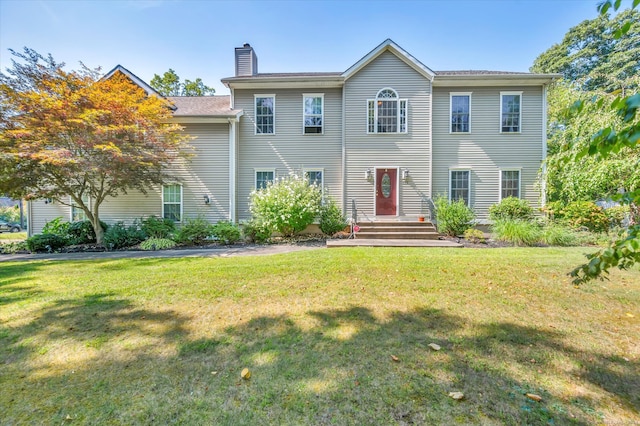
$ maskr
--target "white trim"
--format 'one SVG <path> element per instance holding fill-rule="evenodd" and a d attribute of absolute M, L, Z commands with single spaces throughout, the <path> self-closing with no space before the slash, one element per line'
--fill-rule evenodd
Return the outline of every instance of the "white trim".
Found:
<path fill-rule="evenodd" d="M 302 93 L 303 100 L 302 105 L 302 134 L 306 136 L 307 135 L 324 135 L 325 125 L 325 116 L 324 112 L 325 108 L 324 93 Z M 321 98 L 321 115 L 322 125 L 320 133 L 306 133 L 305 130 L 306 126 L 305 125 L 305 98 Z"/>
<path fill-rule="evenodd" d="M 273 174 L 273 178 L 272 182 L 276 182 L 276 169 L 274 168 L 254 168 L 254 177 L 253 175 L 254 190 L 258 190 L 257 185 L 257 173 L 260 172 L 270 172 Z"/>
<path fill-rule="evenodd" d="M 377 211 L 377 205 L 376 201 L 377 199 L 376 193 L 377 189 L 377 169 L 396 169 L 396 212 L 395 217 L 400 217 L 400 184 L 401 178 L 400 174 L 401 166 L 375 166 L 373 169 L 373 206 L 374 216 L 378 216 Z M 395 216 L 393 215 L 383 215 L 386 216 Z"/>
<path fill-rule="evenodd" d="M 435 72 L 430 69 L 407 52 L 390 39 L 387 39 L 371 51 L 348 69 L 341 76 L 346 80 L 347 80 L 387 50 L 395 55 L 412 68 L 432 82 L 435 76 Z"/>
<path fill-rule="evenodd" d="M 471 204 L 472 199 L 471 182 L 471 168 L 453 167 L 449 169 L 448 188 L 449 186 L 448 196 L 450 203 L 452 200 L 452 184 L 451 186 L 452 178 L 452 172 L 463 171 L 468 172 L 468 177 L 467 181 L 468 189 L 468 199 L 467 206 L 470 207 L 472 203 Z"/>
<path fill-rule="evenodd" d="M 522 176 L 522 167 L 509 167 L 507 168 L 501 168 L 498 170 L 499 174 L 498 176 L 499 180 L 499 185 L 498 200 L 500 201 L 503 199 L 502 194 L 502 184 L 503 186 L 502 172 L 509 171 L 518 171 L 518 198 L 523 199 L 521 190 Z"/>
<path fill-rule="evenodd" d="M 471 129 L 471 124 L 472 92 L 449 92 L 449 101 L 450 99 L 449 106 L 449 134 L 470 134 L 472 130 Z M 453 114 L 452 107 L 453 107 L 452 102 L 452 98 L 455 96 L 468 96 L 469 101 L 468 104 L 468 126 L 469 130 L 466 132 L 453 132 L 452 127 L 453 127 L 452 118 L 452 112 Z"/>
<path fill-rule="evenodd" d="M 71 196 L 69 196 L 69 222 L 74 222 L 73 213 L 74 209 L 78 209 L 85 218 L 82 220 L 88 220 L 88 217 L 86 217 L 86 212 L 83 210 L 76 204 Z M 89 195 L 85 194 L 84 193 L 83 197 L 87 196 L 87 200 L 86 202 L 88 205 L 89 209 L 91 209 L 91 198 Z"/>
<path fill-rule="evenodd" d="M 409 121 L 408 106 L 408 98 L 400 98 L 397 91 L 391 87 L 384 87 L 378 91 L 375 98 L 371 99 L 367 99 L 366 106 L 366 130 L 367 134 L 381 134 L 385 135 L 394 134 L 408 134 Z M 386 101 L 395 101 L 397 105 L 396 106 L 397 113 L 396 118 L 396 132 L 378 132 L 378 108 L 377 103 L 379 100 Z M 374 116 L 374 121 L 373 123 L 374 129 L 373 133 L 369 130 L 369 110 L 371 101 L 373 102 Z M 405 127 L 404 131 L 400 131 L 401 121 L 401 104 L 403 101 L 405 105 Z M 394 91 L 395 98 L 379 98 L 380 93 L 386 90 Z"/>
<path fill-rule="evenodd" d="M 348 204 L 346 186 L 347 188 L 347 169 L 346 146 L 346 136 L 345 138 L 346 128 L 345 120 L 346 114 L 345 108 L 346 102 L 346 95 L 343 87 L 342 94 L 341 117 L 341 150 L 342 155 L 341 174 L 342 205 L 343 216 L 347 217 Z"/>
<path fill-rule="evenodd" d="M 428 114 L 429 126 L 429 141 L 428 145 L 429 151 L 429 163 L 427 169 L 428 169 L 429 189 L 429 199 L 433 198 L 433 84 L 430 84 L 429 91 L 429 109 L 430 113 Z M 421 206 L 423 201 L 421 198 Z"/>
<path fill-rule="evenodd" d="M 107 80 L 112 76 L 118 71 L 119 71 L 129 78 L 132 82 L 142 89 L 149 95 L 153 94 L 161 98 L 166 99 L 166 97 L 161 94 L 148 84 L 131 72 L 122 66 L 118 65 L 103 76 L 100 80 Z"/>
<path fill-rule="evenodd" d="M 499 134 L 522 134 L 522 121 L 523 99 L 523 91 L 501 91 L 500 94 L 499 124 Z M 503 96 L 508 96 L 511 95 L 519 95 L 519 108 L 518 131 L 516 132 L 503 132 L 502 129 L 503 100 Z"/>
<path fill-rule="evenodd" d="M 547 91 L 548 87 L 545 83 L 543 86 L 543 95 L 542 106 L 543 110 L 542 115 L 542 130 L 541 134 L 542 138 L 542 165 L 541 194 L 541 207 L 544 207 L 546 204 L 546 188 L 547 166 L 546 162 L 547 154 L 547 134 L 548 118 Z"/>
<path fill-rule="evenodd" d="M 236 141 L 237 137 L 236 135 L 237 121 L 234 119 L 230 119 L 229 122 L 229 191 L 229 220 L 234 224 L 236 220 L 236 166 L 237 168 L 236 159 Z"/>
<path fill-rule="evenodd" d="M 167 186 L 171 186 L 175 185 L 179 186 L 180 190 L 180 220 L 176 223 L 180 223 L 184 222 L 184 197 L 183 184 L 175 182 L 173 183 L 164 183 L 161 188 L 161 202 L 162 218 L 165 219 L 165 214 L 164 187 Z M 170 204 L 176 204 L 175 202 Z"/>
<path fill-rule="evenodd" d="M 315 167 L 317 168 L 310 167 L 308 168 L 303 168 L 303 175 L 305 175 L 309 172 L 320 172 L 321 174 L 321 179 L 320 186 L 323 197 L 324 195 L 324 189 L 325 187 L 324 182 L 325 172 L 325 168 Z"/>
<path fill-rule="evenodd" d="M 276 135 L 276 94 L 254 94 L 253 110 L 254 114 L 253 121 L 254 119 L 254 135 Z M 269 98 L 273 98 L 273 112 L 272 110 L 273 118 L 273 133 L 266 133 L 258 132 L 257 117 L 257 107 L 256 102 L 257 98 Z"/>

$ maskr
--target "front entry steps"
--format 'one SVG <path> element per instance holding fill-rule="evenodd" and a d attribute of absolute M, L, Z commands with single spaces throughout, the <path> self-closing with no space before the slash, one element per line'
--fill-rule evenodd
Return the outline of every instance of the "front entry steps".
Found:
<path fill-rule="evenodd" d="M 448 240 L 439 240 L 440 236 L 432 223 L 428 222 L 392 221 L 376 221 L 374 222 L 362 222 L 358 224 L 360 230 L 354 234 L 356 238 L 336 240 L 327 240 L 327 247 L 371 246 L 390 247 L 462 247 L 462 245 Z"/>

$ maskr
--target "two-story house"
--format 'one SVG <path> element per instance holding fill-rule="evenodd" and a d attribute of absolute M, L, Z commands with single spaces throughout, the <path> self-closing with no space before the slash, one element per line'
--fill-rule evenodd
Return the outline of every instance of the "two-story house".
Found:
<path fill-rule="evenodd" d="M 154 215 L 172 218 L 178 222 L 200 215 L 213 222 L 224 219 L 236 221 L 249 218 L 249 194 L 281 176 L 291 173 L 305 173 L 341 205 L 348 217 L 355 203 L 361 220 L 395 219 L 410 220 L 428 212 L 431 200 L 438 195 L 464 200 L 485 221 L 490 206 L 509 196 L 527 199 L 536 207 L 542 202 L 538 176 L 546 151 L 546 90 L 555 75 L 492 71 L 433 71 L 390 40 L 386 40 L 344 72 L 312 73 L 259 73 L 257 55 L 249 43 L 235 49 L 235 76 L 221 80 L 232 93 L 228 96 L 169 98 L 175 106 L 174 117 L 194 139 L 195 157 L 189 162 L 175 167 L 175 180 L 146 194 L 131 193 L 106 201 L 101 209 L 101 218 L 108 223 L 120 220 L 129 222 L 142 216 Z M 72 220 L 83 219 L 78 209 L 42 200 L 30 202 L 30 233 L 38 233 L 47 221 L 59 216 Z M 155 93 L 150 86 L 119 65 L 111 73 L 122 71 L 149 93 Z"/>

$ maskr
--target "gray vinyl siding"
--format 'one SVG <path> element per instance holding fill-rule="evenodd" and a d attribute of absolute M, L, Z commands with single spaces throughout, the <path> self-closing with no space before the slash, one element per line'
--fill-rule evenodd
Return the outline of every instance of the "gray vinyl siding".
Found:
<path fill-rule="evenodd" d="M 274 170 L 276 178 L 294 173 L 301 174 L 303 170 L 324 170 L 324 180 L 325 192 L 339 203 L 342 197 L 341 163 L 342 99 L 341 89 L 314 89 L 254 90 L 235 90 L 235 108 L 244 110 L 244 115 L 240 118 L 237 163 L 237 214 L 239 219 L 249 219 L 249 195 L 255 188 L 255 170 Z M 303 134 L 303 94 L 324 94 L 324 134 Z M 255 120 L 254 95 L 266 95 L 275 94 L 275 134 L 255 134 Z"/>
<path fill-rule="evenodd" d="M 411 178 L 408 183 L 401 181 L 399 187 L 399 197 L 398 216 L 416 216 L 421 212 L 422 198 L 429 198 L 430 138 L 430 109 L 431 85 L 429 81 L 389 51 L 379 56 L 345 82 L 345 122 L 347 193 L 346 202 L 350 205 L 352 199 L 356 200 L 359 211 L 366 216 L 374 217 L 374 182 L 365 180 L 365 172 L 369 167 L 373 171 L 375 167 L 397 167 L 401 169 L 409 169 Z M 390 87 L 396 91 L 400 99 L 407 99 L 407 118 L 408 132 L 392 134 L 367 134 L 367 100 L 375 98 L 379 89 Z"/>
<path fill-rule="evenodd" d="M 480 219 L 487 219 L 488 207 L 500 201 L 500 169 L 521 169 L 521 198 L 527 199 L 534 207 L 538 207 L 540 202 L 540 189 L 538 183 L 538 174 L 543 156 L 542 138 L 543 134 L 543 94 L 542 87 L 489 87 L 457 88 L 435 87 L 433 93 L 433 195 L 449 193 L 449 169 L 456 168 L 470 170 L 470 203 Z M 449 133 L 449 102 L 450 92 L 471 92 L 471 134 Z M 500 91 L 522 91 L 521 110 L 521 133 L 500 133 Z"/>
<path fill-rule="evenodd" d="M 187 124 L 184 131 L 195 138 L 190 143 L 194 149 L 194 156 L 182 164 L 174 164 L 176 182 L 183 185 L 183 218 L 202 216 L 212 223 L 229 218 L 229 124 Z M 162 203 L 161 188 L 156 187 L 148 190 L 146 195 L 135 190 L 104 201 L 100 208 L 100 219 L 109 224 L 121 221 L 131 223 L 134 219 L 151 215 L 162 216 Z M 32 233 L 40 233 L 45 223 L 57 217 L 61 217 L 65 220 L 70 220 L 70 207 L 56 202 L 46 205 L 42 199 L 31 203 Z M 209 195 L 211 201 L 209 205 L 204 204 L 204 194 Z"/>

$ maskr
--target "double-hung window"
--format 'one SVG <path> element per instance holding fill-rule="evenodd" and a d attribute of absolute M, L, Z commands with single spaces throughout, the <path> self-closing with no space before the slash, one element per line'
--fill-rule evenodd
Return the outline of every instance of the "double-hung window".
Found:
<path fill-rule="evenodd" d="M 72 198 L 70 198 L 71 210 L 70 218 L 71 222 L 75 222 L 89 220 L 84 210 L 75 203 Z M 91 208 L 89 196 L 86 194 L 82 194 L 82 201 L 87 207 Z"/>
<path fill-rule="evenodd" d="M 162 186 L 162 214 L 163 218 L 171 220 L 175 222 L 180 222 L 182 219 L 183 201 L 182 186 L 178 184 L 168 184 Z"/>
<path fill-rule="evenodd" d="M 501 92 L 501 100 L 500 104 L 501 114 L 501 133 L 517 133 L 521 132 L 521 114 L 522 92 Z"/>
<path fill-rule="evenodd" d="M 275 95 L 255 95 L 255 134 L 275 134 Z"/>
<path fill-rule="evenodd" d="M 470 204 L 470 170 L 450 170 L 450 201 L 456 201 L 462 199 L 468 207 Z"/>
<path fill-rule="evenodd" d="M 303 134 L 323 134 L 323 129 L 324 119 L 323 115 L 324 109 L 324 94 L 303 94 Z"/>
<path fill-rule="evenodd" d="M 520 198 L 520 170 L 501 170 L 500 182 L 501 188 L 500 190 L 501 194 L 501 199 L 505 198 L 510 197 Z"/>
<path fill-rule="evenodd" d="M 255 189 L 260 190 L 266 188 L 268 184 L 274 181 L 274 170 L 256 170 L 255 175 Z"/>
<path fill-rule="evenodd" d="M 367 101 L 368 109 L 368 118 L 367 133 L 407 133 L 407 100 L 399 98 L 397 92 L 390 88 L 384 88 L 378 92 L 375 99 L 371 99 Z"/>
<path fill-rule="evenodd" d="M 310 185 L 316 185 L 323 192 L 324 187 L 324 183 L 323 178 L 324 177 L 323 170 L 321 170 L 317 169 L 313 170 L 310 169 L 305 171 L 305 175 Z"/>
<path fill-rule="evenodd" d="M 471 92 L 450 92 L 450 133 L 470 133 L 470 119 L 471 97 Z"/>

